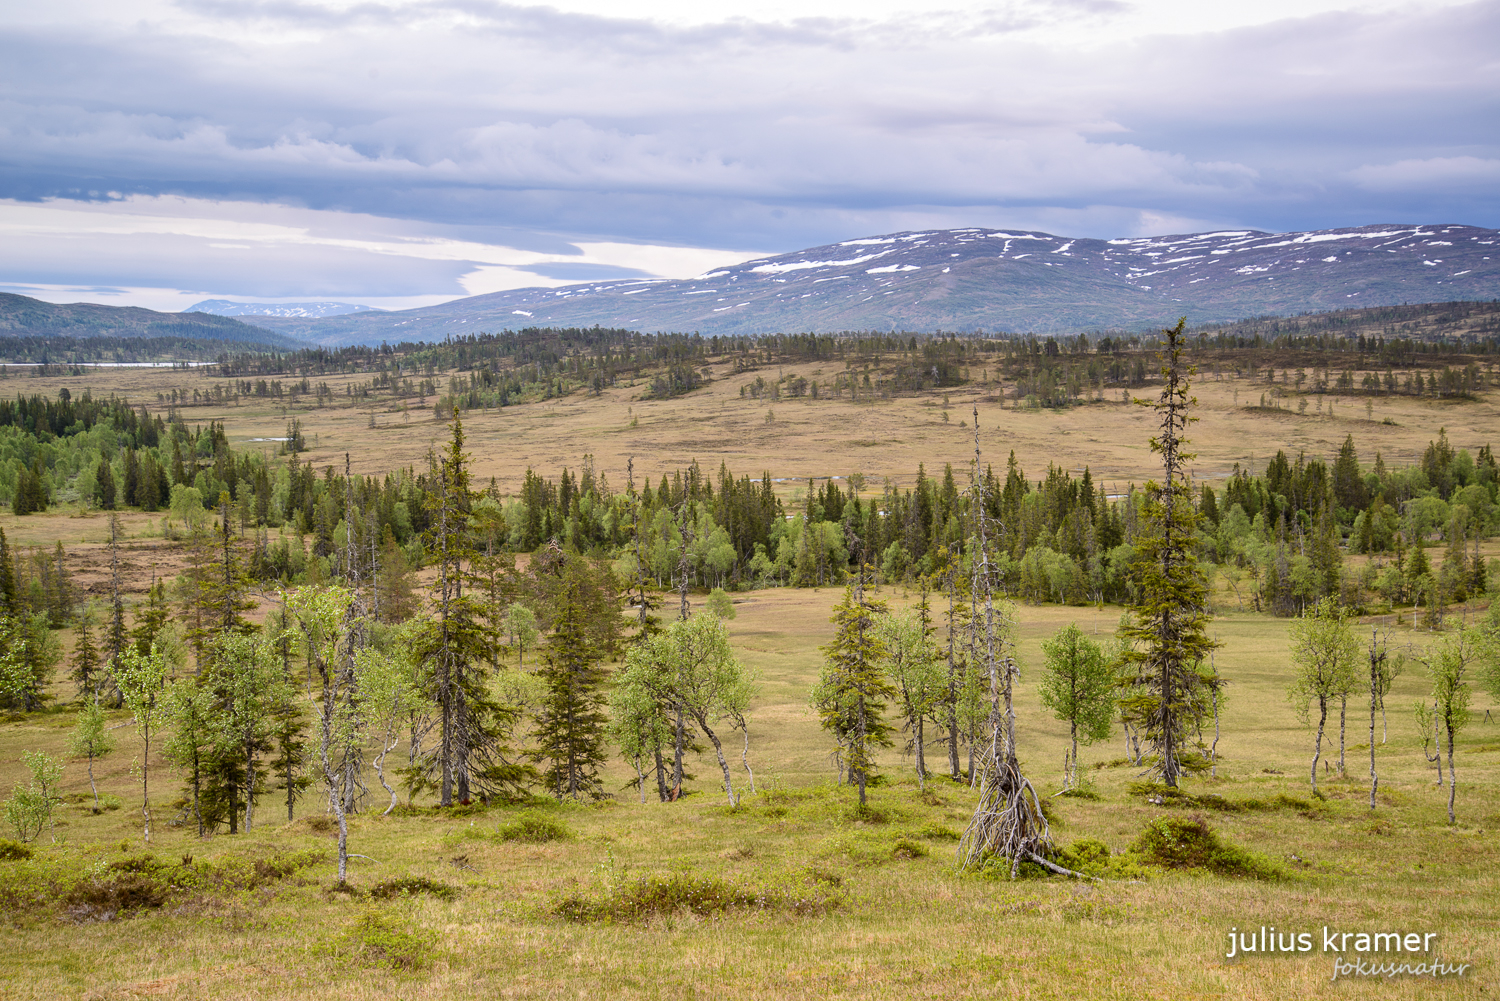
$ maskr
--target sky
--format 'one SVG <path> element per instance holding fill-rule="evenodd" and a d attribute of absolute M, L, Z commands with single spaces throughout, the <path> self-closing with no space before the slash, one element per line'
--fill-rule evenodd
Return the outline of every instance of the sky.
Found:
<path fill-rule="evenodd" d="M 0 290 L 44 299 L 181 309 L 205 297 L 274 302 L 333 300 L 397 309 L 512 288 L 634 276 L 687 277 L 753 257 L 901 230 L 987 225 L 1103 239 L 1246 227 L 1276 232 L 1395 222 L 1500 224 L 1500 1 L 1224 0 L 795 0 L 565 0 L 547 5 L 457 0 L 0 0 Z"/>

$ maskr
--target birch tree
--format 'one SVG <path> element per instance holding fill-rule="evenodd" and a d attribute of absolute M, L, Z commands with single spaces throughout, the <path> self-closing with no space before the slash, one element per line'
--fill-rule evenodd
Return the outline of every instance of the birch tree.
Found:
<path fill-rule="evenodd" d="M 348 832 L 342 763 L 345 750 L 361 741 L 363 734 L 352 637 L 348 620 L 355 603 L 352 591 L 339 585 L 307 585 L 285 593 L 283 601 L 303 635 L 309 663 L 321 683 L 315 707 L 318 726 L 319 762 L 329 803 L 338 827 L 337 858 L 337 877 L 340 884 L 347 882 Z"/>
<path fill-rule="evenodd" d="M 368 647 L 359 651 L 355 667 L 361 698 L 361 710 L 367 721 L 367 728 L 377 741 L 378 750 L 372 763 L 378 780 L 389 796 L 389 804 L 381 815 L 388 815 L 398 804 L 398 794 L 386 778 L 383 765 L 387 756 L 398 745 L 413 703 L 421 696 L 416 681 L 416 666 L 410 654 L 409 633 L 413 627 L 408 623 L 379 647 Z"/>
<path fill-rule="evenodd" d="M 142 787 L 143 836 L 146 843 L 151 843 L 151 816 L 149 792 L 149 771 L 152 740 L 159 737 L 159 726 L 163 721 L 165 704 L 163 688 L 166 675 L 166 663 L 158 647 L 154 644 L 145 656 L 132 647 L 125 648 L 116 666 L 115 677 L 125 708 L 132 712 L 136 731 L 141 739 L 141 754 L 137 767 Z"/>
<path fill-rule="evenodd" d="M 635 739 L 641 745 L 631 749 L 641 753 L 666 730 L 670 740 L 672 720 L 679 713 L 693 720 L 712 745 L 723 775 L 725 792 L 731 808 L 738 803 L 720 734 L 726 721 L 730 727 L 743 726 L 754 684 L 732 653 L 723 621 L 714 614 L 700 614 L 675 622 L 630 650 L 617 686 L 623 692 L 618 702 L 633 719 L 626 727 L 625 740 Z M 667 711 L 653 713 L 644 705 L 648 701 Z M 637 763 L 638 779 L 645 778 Z"/>
<path fill-rule="evenodd" d="M 1440 755 L 1446 750 L 1448 773 L 1448 819 L 1451 826 L 1455 821 L 1456 778 L 1454 757 L 1456 737 L 1469 723 L 1471 691 L 1469 676 L 1478 657 L 1477 638 L 1471 629 L 1464 628 L 1440 640 L 1430 651 L 1426 660 L 1433 677 L 1432 698 L 1441 741 L 1438 750 Z"/>
<path fill-rule="evenodd" d="M 94 761 L 112 753 L 115 742 L 106 727 L 106 718 L 95 694 L 79 712 L 77 722 L 70 741 L 70 751 L 76 757 L 86 758 L 91 791 L 94 798 L 94 812 L 99 813 L 99 798 L 93 772 Z"/>
<path fill-rule="evenodd" d="M 1040 697 L 1043 706 L 1051 710 L 1056 718 L 1069 724 L 1071 747 L 1065 769 L 1063 789 L 1071 789 L 1078 785 L 1078 748 L 1081 729 L 1085 745 L 1106 738 L 1110 732 L 1115 711 L 1115 674 L 1101 648 L 1082 633 L 1075 624 L 1070 623 L 1051 638 L 1043 641 L 1044 671 L 1040 686 Z"/>
<path fill-rule="evenodd" d="M 1314 708 L 1317 716 L 1315 743 L 1310 775 L 1312 791 L 1317 794 L 1317 772 L 1330 704 L 1345 698 L 1355 685 L 1356 666 L 1361 658 L 1360 648 L 1342 608 L 1332 599 L 1323 599 L 1291 625 L 1291 653 L 1296 673 L 1288 688 L 1287 696 L 1305 725 L 1311 725 Z"/>
<path fill-rule="evenodd" d="M 886 672 L 894 687 L 905 732 L 909 734 L 908 749 L 912 752 L 920 788 L 924 791 L 927 774 L 924 750 L 926 742 L 925 725 L 937 715 L 945 703 L 947 680 L 937 652 L 918 615 L 912 610 L 883 614 L 877 620 L 877 631 L 885 649 Z"/>

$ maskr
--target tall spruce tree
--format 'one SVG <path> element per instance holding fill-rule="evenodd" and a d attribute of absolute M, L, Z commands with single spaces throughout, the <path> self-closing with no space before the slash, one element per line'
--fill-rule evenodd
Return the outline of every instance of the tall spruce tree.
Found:
<path fill-rule="evenodd" d="M 426 506 L 432 524 L 425 543 L 438 575 L 434 606 L 435 616 L 416 637 L 413 648 L 425 671 L 438 712 L 439 741 L 426 759 L 424 783 L 437 787 L 441 807 L 502 792 L 518 794 L 530 778 L 530 770 L 514 758 L 505 741 L 516 723 L 516 711 L 493 698 L 487 683 L 489 665 L 494 661 L 498 622 L 491 620 L 496 608 L 485 598 L 484 581 L 473 573 L 474 550 L 469 533 L 469 517 L 473 502 L 462 422 L 456 411 L 452 415 L 450 440 L 441 457 L 433 460 Z"/>
<path fill-rule="evenodd" d="M 864 586 L 865 569 L 862 565 L 830 619 L 836 628 L 832 642 L 823 648 L 824 665 L 811 699 L 822 728 L 834 735 L 836 759 L 850 782 L 858 786 L 860 807 L 867 806 L 867 781 L 876 772 L 875 749 L 892 745 L 892 727 L 884 717 L 887 701 L 897 695 L 881 667 L 886 657 L 885 643 L 877 626 L 879 616 L 887 611 L 886 603 L 867 597 Z"/>
<path fill-rule="evenodd" d="M 1196 514 L 1185 466 L 1194 456 L 1183 449 L 1195 399 L 1189 395 L 1189 377 L 1194 373 L 1183 357 L 1185 317 L 1174 328 L 1162 331 L 1166 343 L 1161 354 L 1163 387 L 1154 405 L 1159 429 L 1149 446 L 1162 457 L 1163 480 L 1147 482 L 1143 529 L 1136 537 L 1136 560 L 1131 569 L 1136 587 L 1131 619 L 1121 630 L 1127 643 L 1123 656 L 1130 671 L 1121 703 L 1122 716 L 1142 733 L 1151 753 L 1151 770 L 1169 787 L 1176 788 L 1182 775 L 1208 766 L 1196 733 L 1202 720 L 1211 712 L 1212 692 L 1221 681 L 1202 666 L 1214 644 L 1207 635 L 1207 582 L 1196 560 Z"/>
<path fill-rule="evenodd" d="M 600 663 L 601 655 L 589 632 L 587 620 L 594 602 L 588 592 L 596 587 L 587 561 L 576 556 L 564 560 L 561 567 L 561 587 L 556 596 L 555 627 L 544 648 L 540 675 L 548 690 L 535 724 L 533 758 L 545 765 L 541 776 L 545 785 L 559 799 L 599 798 L 603 793 L 598 772 L 606 760 L 607 719 L 604 688 L 605 672 Z"/>

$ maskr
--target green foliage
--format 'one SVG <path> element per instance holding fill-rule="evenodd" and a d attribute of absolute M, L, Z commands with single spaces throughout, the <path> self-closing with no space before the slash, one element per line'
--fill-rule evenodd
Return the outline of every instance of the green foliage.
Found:
<path fill-rule="evenodd" d="M 1077 743 L 1088 744 L 1108 737 L 1115 713 L 1116 675 L 1100 647 L 1081 633 L 1075 624 L 1070 623 L 1051 638 L 1043 641 L 1044 671 L 1039 690 L 1041 705 L 1052 710 L 1056 718 L 1069 724 L 1073 743 L 1070 753 L 1070 774 L 1065 777 L 1065 785 L 1070 791 L 1077 782 Z"/>
<path fill-rule="evenodd" d="M 0 839 L 0 861 L 26 860 L 32 858 L 33 850 L 23 843 L 7 839 Z"/>
<path fill-rule="evenodd" d="M 48 697 L 45 691 L 54 670 L 62 656 L 61 644 L 53 634 L 47 614 L 40 612 L 12 616 L 0 614 L 0 707 L 14 711 L 31 712 L 40 709 Z"/>
<path fill-rule="evenodd" d="M 441 900 L 450 901 L 458 898 L 458 889 L 449 884 L 425 877 L 390 877 L 370 887 L 369 894 L 374 899 L 389 899 L 413 897 L 419 895 L 427 895 Z"/>
<path fill-rule="evenodd" d="M 347 951 L 367 965 L 383 967 L 400 971 L 417 971 L 430 965 L 438 946 L 438 935 L 434 932 L 415 928 L 411 923 L 384 913 L 367 911 L 337 938 L 333 946 L 334 955 Z"/>
<path fill-rule="evenodd" d="M 1044 672 L 1039 688 L 1042 705 L 1053 711 L 1057 719 L 1069 722 L 1082 741 L 1088 744 L 1109 736 L 1114 710 L 1115 676 L 1099 645 L 1083 635 L 1075 624 L 1069 624 L 1051 638 L 1043 641 Z"/>
<path fill-rule="evenodd" d="M 536 844 L 571 840 L 573 835 L 566 825 L 553 819 L 533 814 L 523 814 L 511 823 L 500 826 L 496 831 L 496 835 L 500 841 Z"/>
<path fill-rule="evenodd" d="M 1146 863 L 1172 870 L 1202 870 L 1228 878 L 1245 878 L 1270 881 L 1285 879 L 1287 875 L 1270 860 L 1222 840 L 1202 818 L 1170 815 L 1157 818 L 1147 823 L 1130 848 Z"/>
<path fill-rule="evenodd" d="M 576 923 L 631 923 L 681 912 L 700 917 L 718 917 L 734 911 L 784 911 L 799 915 L 823 914 L 844 904 L 845 896 L 838 886 L 811 878 L 792 879 L 775 888 L 745 888 L 717 878 L 677 872 L 667 876 L 648 876 L 621 882 L 597 896 L 571 895 L 564 897 L 553 906 L 553 913 L 565 920 Z"/>
<path fill-rule="evenodd" d="M 711 590 L 706 603 L 707 611 L 723 620 L 728 621 L 735 619 L 737 612 L 729 595 L 720 587 L 716 587 Z"/>
<path fill-rule="evenodd" d="M 1312 706 L 1317 704 L 1325 715 L 1328 702 L 1352 692 L 1357 680 L 1356 670 L 1362 659 L 1360 643 L 1354 635 L 1346 611 L 1330 598 L 1316 603 L 1310 614 L 1299 617 L 1291 626 L 1291 658 L 1298 671 L 1288 687 L 1288 699 L 1293 702 L 1303 723 L 1310 723 Z"/>
<path fill-rule="evenodd" d="M 908 837 L 898 837 L 894 842 L 891 849 L 892 857 L 898 859 L 913 859 L 925 857 L 929 854 L 927 847 L 919 842 Z"/>
<path fill-rule="evenodd" d="M 858 784 L 861 804 L 865 802 L 867 779 L 875 773 L 874 748 L 892 745 L 891 725 L 884 718 L 885 702 L 897 693 L 880 668 L 887 652 L 877 626 L 877 617 L 887 610 L 884 603 L 865 598 L 861 584 L 850 585 L 832 617 L 836 629 L 832 643 L 822 648 L 825 660 L 811 702 L 823 729 L 835 736 L 835 752 L 841 769 L 847 769 L 849 780 Z"/>
<path fill-rule="evenodd" d="M 608 570 L 595 570 L 582 558 L 566 557 L 561 566 L 562 585 L 554 632 L 547 642 L 541 675 L 549 690 L 536 721 L 534 759 L 547 763 L 542 780 L 557 798 L 598 798 L 604 795 L 598 773 L 605 760 L 605 741 L 608 718 L 605 712 L 604 671 L 599 662 L 602 656 L 587 630 L 592 593 L 600 587 L 595 574 L 608 574 Z"/>
<path fill-rule="evenodd" d="M 516 602 L 508 606 L 504 621 L 505 628 L 513 646 L 518 650 L 519 665 L 524 667 L 524 656 L 526 650 L 534 647 L 539 637 L 536 617 L 532 610 L 523 604 Z"/>
<path fill-rule="evenodd" d="M 613 728 L 628 759 L 639 763 L 639 757 L 660 753 L 672 735 L 666 732 L 673 716 L 689 717 L 712 743 L 723 774 L 724 786 L 731 808 L 737 801 L 719 733 L 724 724 L 744 728 L 745 714 L 754 691 L 753 681 L 732 653 L 723 619 L 711 614 L 676 621 L 631 648 L 612 699 L 622 715 Z"/>
<path fill-rule="evenodd" d="M 149 774 L 151 742 L 164 720 L 164 711 L 167 701 L 164 697 L 166 666 L 158 648 L 154 644 L 151 651 L 143 656 L 136 649 L 127 647 L 114 667 L 114 677 L 125 707 L 133 713 L 136 730 L 142 741 L 140 772 L 143 796 L 142 809 L 146 841 L 150 841 Z"/>
<path fill-rule="evenodd" d="M 1210 710 L 1211 696 L 1220 681 L 1204 672 L 1201 665 L 1214 645 L 1207 635 L 1207 582 L 1197 562 L 1196 513 L 1186 475 L 1186 462 L 1193 456 L 1183 450 L 1190 409 L 1197 401 L 1188 394 L 1188 377 L 1194 372 L 1183 360 L 1185 320 L 1163 333 L 1167 341 L 1162 356 L 1163 387 L 1155 406 L 1161 432 L 1149 444 L 1163 458 L 1163 483 L 1147 482 L 1143 526 L 1135 538 L 1136 560 L 1131 569 L 1136 596 L 1131 604 L 1132 617 L 1123 628 L 1126 696 L 1120 700 L 1122 715 L 1140 730 L 1153 752 L 1152 768 L 1168 786 L 1176 786 L 1181 774 L 1206 767 L 1201 740 L 1194 736 Z"/>
<path fill-rule="evenodd" d="M 1362 657 L 1361 647 L 1350 626 L 1346 612 L 1332 599 L 1323 599 L 1314 606 L 1310 615 L 1305 614 L 1294 622 L 1291 629 L 1291 656 L 1297 671 L 1289 685 L 1287 695 L 1305 724 L 1312 724 L 1312 706 L 1317 708 L 1317 731 L 1311 769 L 1311 786 L 1315 793 L 1317 786 L 1317 768 L 1325 724 L 1331 704 L 1346 698 L 1355 690 Z"/>
<path fill-rule="evenodd" d="M 26 787 L 14 786 L 12 797 L 5 803 L 4 816 L 21 843 L 35 841 L 44 829 L 51 826 L 54 807 L 62 801 L 57 792 L 63 765 L 42 752 L 25 752 L 22 758 L 30 773 L 29 783 Z"/>
<path fill-rule="evenodd" d="M 93 776 L 93 761 L 109 754 L 114 748 L 114 739 L 107 729 L 105 715 L 97 701 L 88 701 L 79 712 L 76 724 L 70 738 L 69 751 L 72 756 L 87 759 L 91 788 L 94 792 L 95 812 L 99 812 L 99 799 Z"/>
<path fill-rule="evenodd" d="M 877 636 L 884 649 L 884 666 L 898 703 L 904 729 L 909 735 L 907 750 L 916 753 L 919 781 L 926 778 L 922 749 L 925 744 L 925 723 L 939 723 L 949 695 L 945 671 L 923 621 L 915 610 L 881 613 L 876 620 Z"/>

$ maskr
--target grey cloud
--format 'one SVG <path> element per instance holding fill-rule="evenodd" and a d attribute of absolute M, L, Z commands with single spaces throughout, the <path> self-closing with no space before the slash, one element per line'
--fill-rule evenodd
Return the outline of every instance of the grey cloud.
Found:
<path fill-rule="evenodd" d="M 335 10 L 310 3 L 182 0 L 193 25 L 171 33 L 145 25 L 123 33 L 83 24 L 9 31 L 0 41 L 0 196 L 26 199 L 172 193 L 369 214 L 350 226 L 383 233 L 446 234 L 563 254 L 595 239 L 786 249 L 916 225 L 1038 224 L 1071 235 L 1113 235 L 1163 217 L 1272 228 L 1309 228 L 1427 213 L 1478 224 L 1500 223 L 1500 199 L 1484 165 L 1500 159 L 1495 122 L 1500 83 L 1488 45 L 1500 32 L 1500 1 L 1438 11 L 1329 15 L 1194 38 L 1158 38 L 1071 55 L 1014 39 L 1027 26 L 1111 18 L 1122 6 L 1105 0 L 1026 2 L 883 21 L 822 18 L 767 25 L 742 19 L 688 28 L 479 0 L 357 4 Z M 405 280 L 384 264 L 326 250 L 327 269 L 242 262 L 257 276 L 252 295 L 356 295 L 389 281 L 428 292 L 452 287 L 465 264 L 422 264 Z M 70 273 L 62 256 L 0 255 L 7 277 Z M 158 248 L 166 260 L 206 279 L 213 267 L 178 249 Z M 298 267 L 320 274 L 318 288 L 290 287 Z M 98 260 L 130 269 L 106 241 Z"/>

